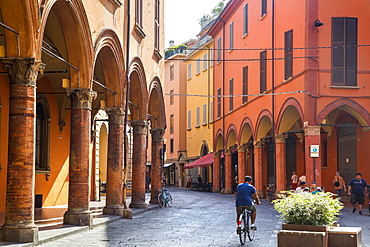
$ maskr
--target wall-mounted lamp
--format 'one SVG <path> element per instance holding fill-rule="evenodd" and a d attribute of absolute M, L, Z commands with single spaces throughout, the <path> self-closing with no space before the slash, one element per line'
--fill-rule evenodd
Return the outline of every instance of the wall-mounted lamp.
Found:
<path fill-rule="evenodd" d="M 100 106 L 101 108 L 105 108 L 106 106 L 106 101 L 104 100 L 100 100 Z"/>
<path fill-rule="evenodd" d="M 325 24 L 319 21 L 321 20 L 318 19 L 314 21 L 314 25 L 315 27 L 319 27 Z"/>
<path fill-rule="evenodd" d="M 70 79 L 68 78 L 63 78 L 62 81 L 62 87 L 65 88 L 69 88 L 70 86 Z"/>
<path fill-rule="evenodd" d="M 5 57 L 6 55 L 5 46 L 4 45 L 0 45 L 0 57 Z"/>

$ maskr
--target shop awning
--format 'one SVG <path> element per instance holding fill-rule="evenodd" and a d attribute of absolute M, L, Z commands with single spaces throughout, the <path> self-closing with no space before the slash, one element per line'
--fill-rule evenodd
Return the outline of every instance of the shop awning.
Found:
<path fill-rule="evenodd" d="M 164 166 L 164 168 L 168 167 L 172 165 L 174 165 L 174 163 L 165 163 Z"/>
<path fill-rule="evenodd" d="M 208 154 L 184 166 L 184 169 L 187 169 L 201 167 L 205 167 L 209 166 L 213 164 L 213 153 L 208 153 Z"/>

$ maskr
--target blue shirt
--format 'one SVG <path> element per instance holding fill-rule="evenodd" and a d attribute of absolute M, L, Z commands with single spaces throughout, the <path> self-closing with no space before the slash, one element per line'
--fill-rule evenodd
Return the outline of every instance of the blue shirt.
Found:
<path fill-rule="evenodd" d="M 364 189 L 367 185 L 366 181 L 364 179 L 356 180 L 356 178 L 352 178 L 348 185 L 352 187 L 351 192 L 355 195 L 364 195 Z"/>
<path fill-rule="evenodd" d="M 251 199 L 252 195 L 256 193 L 256 190 L 254 186 L 247 183 L 242 183 L 238 185 L 236 191 L 237 191 L 236 206 L 249 206 L 253 205 L 252 201 Z"/>

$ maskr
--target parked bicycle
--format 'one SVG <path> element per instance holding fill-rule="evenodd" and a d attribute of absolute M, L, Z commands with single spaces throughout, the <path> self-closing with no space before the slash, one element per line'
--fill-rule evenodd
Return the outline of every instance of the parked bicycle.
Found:
<path fill-rule="evenodd" d="M 160 207 L 164 207 L 166 206 L 171 207 L 172 205 L 172 197 L 165 187 L 163 186 L 158 195 L 158 200 Z"/>
<path fill-rule="evenodd" d="M 237 229 L 237 233 L 239 236 L 240 242 L 243 246 L 245 244 L 246 240 L 246 236 L 248 236 L 248 238 L 251 242 L 254 238 L 254 235 L 257 228 L 251 226 L 251 213 L 253 213 L 245 208 L 243 208 L 243 211 L 241 215 L 240 213 L 239 220 L 237 221 L 241 222 L 241 226 L 239 227 L 238 225 Z"/>
<path fill-rule="evenodd" d="M 275 199 L 275 185 L 273 184 L 267 184 L 267 194 L 268 192 L 267 200 L 270 202 Z"/>

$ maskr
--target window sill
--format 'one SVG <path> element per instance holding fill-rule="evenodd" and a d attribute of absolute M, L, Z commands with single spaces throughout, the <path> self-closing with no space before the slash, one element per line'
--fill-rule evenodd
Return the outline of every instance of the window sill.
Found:
<path fill-rule="evenodd" d="M 259 18 L 259 22 L 260 21 L 265 18 L 265 17 L 267 14 L 266 12 L 264 15 Z"/>
<path fill-rule="evenodd" d="M 154 51 L 153 57 L 154 55 L 154 57 L 157 61 L 158 63 L 159 61 L 160 60 L 162 59 L 162 55 L 160 53 L 156 48 Z"/>
<path fill-rule="evenodd" d="M 360 87 L 356 86 L 330 86 L 330 88 L 335 89 L 360 89 Z"/>
<path fill-rule="evenodd" d="M 245 39 L 248 35 L 248 33 L 245 33 L 242 37 L 242 39 Z"/>
<path fill-rule="evenodd" d="M 122 6 L 122 2 L 119 0 L 110 0 L 111 3 L 117 8 L 121 7 Z"/>
<path fill-rule="evenodd" d="M 228 53 L 230 53 L 234 51 L 234 48 L 230 49 L 229 48 Z"/>
<path fill-rule="evenodd" d="M 187 131 L 190 131 L 191 129 L 192 128 L 187 128 Z"/>
<path fill-rule="evenodd" d="M 196 125 L 198 126 L 195 126 L 195 128 L 200 128 L 200 125 Z"/>
<path fill-rule="evenodd" d="M 141 39 L 142 39 L 146 37 L 146 35 L 140 26 L 136 23 L 134 28 L 135 28 L 136 33 L 138 34 Z"/>

